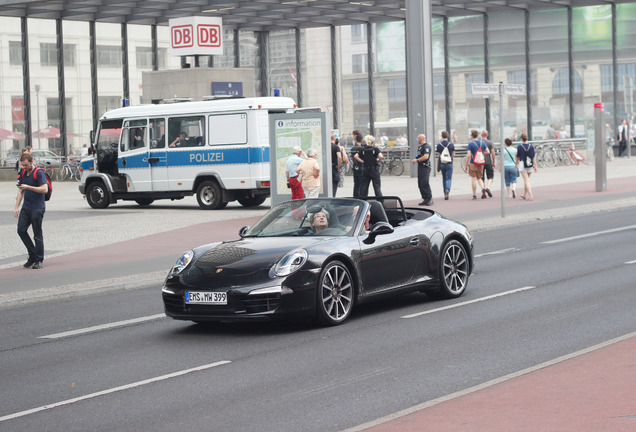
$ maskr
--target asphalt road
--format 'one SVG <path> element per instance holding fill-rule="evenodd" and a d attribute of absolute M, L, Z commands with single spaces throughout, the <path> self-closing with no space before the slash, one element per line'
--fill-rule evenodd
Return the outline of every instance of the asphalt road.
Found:
<path fill-rule="evenodd" d="M 0 430 L 131 431 L 204 431 L 340 431 L 497 378 L 636 331 L 634 280 L 636 276 L 636 225 L 633 208 L 491 229 L 475 233 L 477 269 L 463 298 L 438 303 L 418 293 L 358 308 L 348 323 L 334 328 L 318 328 L 306 323 L 195 325 L 162 317 L 160 286 L 6 309 L 0 314 L 0 355 L 2 390 L 0 397 Z"/>

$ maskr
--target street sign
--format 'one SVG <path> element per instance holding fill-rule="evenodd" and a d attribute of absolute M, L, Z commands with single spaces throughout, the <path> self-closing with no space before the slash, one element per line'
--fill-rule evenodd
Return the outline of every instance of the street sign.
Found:
<path fill-rule="evenodd" d="M 526 94 L 526 86 L 522 84 L 505 84 L 505 93 L 506 95 L 517 96 L 525 96 Z"/>
<path fill-rule="evenodd" d="M 499 83 L 480 83 L 476 84 L 474 83 L 470 86 L 472 86 L 472 95 L 495 95 L 499 94 Z"/>

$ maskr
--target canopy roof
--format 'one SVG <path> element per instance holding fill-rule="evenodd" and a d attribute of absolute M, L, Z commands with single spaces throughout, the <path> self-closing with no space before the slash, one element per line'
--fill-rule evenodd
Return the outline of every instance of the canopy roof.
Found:
<path fill-rule="evenodd" d="M 0 16 L 74 20 L 119 23 L 167 25 L 170 18 L 194 16 L 222 16 L 224 29 L 240 29 L 257 31 L 346 25 L 373 22 L 404 20 L 406 0 L 142 0 L 138 1 L 122 0 L 0 0 Z M 533 10 L 596 5 L 608 5 L 614 2 L 603 0 L 432 0 L 432 11 L 434 16 L 461 16 L 488 13 L 500 13 Z M 614 3 L 633 3 L 635 0 L 618 0 Z"/>

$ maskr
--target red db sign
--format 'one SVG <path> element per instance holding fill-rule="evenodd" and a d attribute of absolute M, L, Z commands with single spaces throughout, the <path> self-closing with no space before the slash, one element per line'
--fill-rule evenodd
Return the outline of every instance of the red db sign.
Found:
<path fill-rule="evenodd" d="M 221 31 L 220 26 L 216 25 L 199 24 L 197 27 L 198 40 L 199 46 L 206 47 L 219 47 L 221 44 Z"/>
<path fill-rule="evenodd" d="M 172 36 L 172 48 L 181 48 L 192 47 L 194 43 L 193 34 L 193 25 L 182 25 L 180 26 L 176 26 L 171 28 Z"/>

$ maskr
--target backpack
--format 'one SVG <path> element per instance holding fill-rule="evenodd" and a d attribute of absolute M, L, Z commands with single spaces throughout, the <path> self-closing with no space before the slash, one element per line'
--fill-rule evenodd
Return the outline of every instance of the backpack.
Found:
<path fill-rule="evenodd" d="M 440 162 L 446 164 L 452 162 L 452 159 L 450 153 L 448 149 L 448 145 L 446 146 L 444 146 L 444 148 L 440 155 Z"/>
<path fill-rule="evenodd" d="M 474 157 L 473 162 L 476 165 L 480 166 L 485 165 L 485 158 L 482 150 L 481 143 L 482 142 L 478 142 L 478 149 Z"/>
<path fill-rule="evenodd" d="M 47 172 L 43 170 L 48 187 L 48 191 L 45 194 L 45 201 L 49 201 L 52 194 L 52 182 L 50 177 Z M 39 167 L 35 167 L 34 171 L 33 172 L 34 178 L 38 179 L 37 178 L 37 171 L 41 169 Z M 26 175 L 26 170 L 23 170 L 20 176 L 21 177 L 25 175 Z"/>
<path fill-rule="evenodd" d="M 523 145 L 521 146 L 525 149 L 524 155 L 525 153 L 523 163 L 525 168 L 532 168 L 533 166 L 533 160 L 529 155 L 529 151 L 530 147 L 529 145 L 527 149 Z"/>

